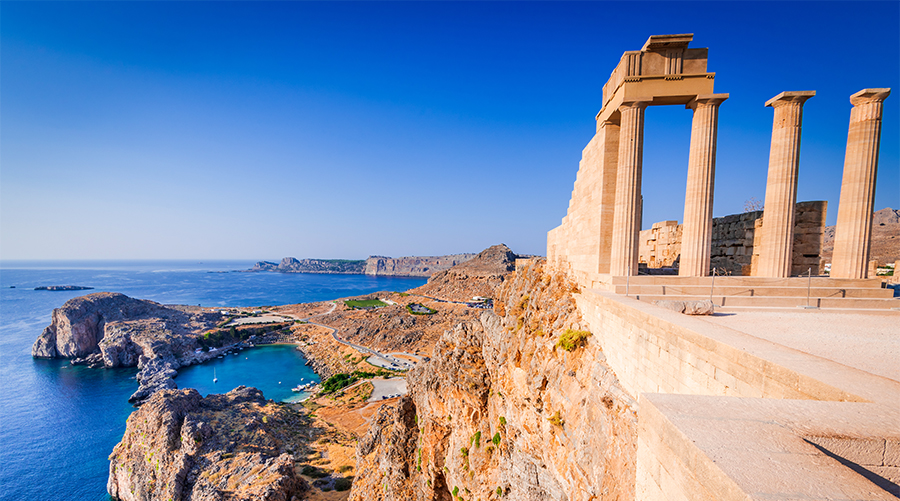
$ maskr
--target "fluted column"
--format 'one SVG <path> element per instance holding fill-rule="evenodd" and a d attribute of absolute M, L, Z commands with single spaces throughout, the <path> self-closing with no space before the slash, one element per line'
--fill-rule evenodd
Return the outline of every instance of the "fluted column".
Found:
<path fill-rule="evenodd" d="M 601 273 L 609 273 L 610 265 L 611 244 L 615 212 L 615 196 L 617 176 L 617 161 L 620 124 L 609 119 L 599 124 L 599 131 L 602 135 L 601 151 L 602 159 L 602 168 L 598 196 L 600 200 L 599 215 L 599 238 L 598 247 L 599 251 L 597 271 Z"/>
<path fill-rule="evenodd" d="M 853 105 L 851 112 L 837 221 L 831 276 L 837 278 L 867 278 L 879 149 L 883 103 L 890 93 L 890 88 L 863 89 L 852 95 L 850 100 Z"/>
<path fill-rule="evenodd" d="M 644 112 L 648 103 L 644 101 L 624 102 L 619 108 L 621 116 L 620 124 L 615 199 L 615 209 L 610 260 L 610 274 L 615 275 L 635 275 L 637 271 L 638 251 L 638 238 L 640 215 L 641 177 Z"/>
<path fill-rule="evenodd" d="M 799 91 L 795 92 L 783 92 L 766 102 L 766 106 L 774 107 L 773 132 L 771 142 L 764 210 L 758 276 L 782 278 L 790 276 L 792 260 L 792 244 L 800 148 L 800 141 L 802 121 L 802 108 L 805 101 L 815 95 L 815 91 Z"/>
<path fill-rule="evenodd" d="M 708 276 L 710 268 L 712 216 L 715 170 L 718 106 L 728 98 L 728 94 L 699 95 L 687 105 L 693 112 L 688 171 L 679 273 L 680 276 Z"/>

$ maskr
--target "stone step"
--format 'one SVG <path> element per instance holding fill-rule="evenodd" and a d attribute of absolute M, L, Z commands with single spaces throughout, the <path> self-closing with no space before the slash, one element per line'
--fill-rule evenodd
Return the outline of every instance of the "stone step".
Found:
<path fill-rule="evenodd" d="M 714 296 L 712 298 L 713 303 L 721 307 L 753 307 L 794 308 L 807 306 L 807 297 L 739 296 Z M 808 301 L 810 306 L 832 309 L 876 309 L 881 310 L 900 309 L 900 298 L 885 299 L 881 298 L 812 298 Z M 710 300 L 710 295 L 684 295 L 680 296 L 668 295 L 653 295 L 642 294 L 631 296 L 642 301 L 651 302 L 658 300 Z"/>
<path fill-rule="evenodd" d="M 777 287 L 757 286 L 737 286 L 721 285 L 717 281 L 711 295 L 718 296 L 732 296 L 755 297 L 761 296 L 772 297 L 806 297 L 807 293 L 806 283 L 802 286 Z M 625 295 L 626 291 L 631 295 L 652 295 L 675 296 L 681 295 L 698 296 L 710 296 L 711 285 L 658 285 L 630 284 L 628 285 L 614 285 L 614 292 Z M 858 288 L 818 287 L 814 286 L 808 290 L 810 297 L 819 298 L 879 298 L 888 299 L 893 297 L 893 290 L 885 288 Z"/>
<path fill-rule="evenodd" d="M 841 279 L 822 276 L 804 277 L 776 278 L 732 276 L 716 276 L 715 285 L 746 287 L 754 286 L 767 287 L 806 287 L 809 282 L 814 287 L 859 288 L 882 288 L 882 280 L 878 278 L 866 279 Z M 628 283 L 632 285 L 704 285 L 708 287 L 713 283 L 713 277 L 688 277 L 657 275 L 640 275 L 631 277 L 619 276 L 611 276 L 611 284 L 616 285 L 624 285 Z"/>

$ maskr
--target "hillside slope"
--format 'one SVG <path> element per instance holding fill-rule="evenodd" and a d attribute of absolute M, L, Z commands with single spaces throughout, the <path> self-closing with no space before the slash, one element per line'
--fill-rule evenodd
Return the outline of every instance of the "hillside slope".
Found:
<path fill-rule="evenodd" d="M 358 442 L 358 476 L 350 500 L 474 500 L 478 499 L 557 500 L 633 499 L 636 446 L 635 402 L 622 390 L 593 336 L 570 345 L 571 352 L 559 346 L 562 337 L 569 336 L 583 328 L 572 297 L 573 285 L 562 277 L 543 272 L 543 260 L 534 260 L 504 281 L 495 298 L 495 310 L 484 313 L 478 321 L 462 322 L 439 339 L 430 362 L 412 370 L 408 376 L 410 394 L 393 407 L 382 408 L 368 434 Z"/>

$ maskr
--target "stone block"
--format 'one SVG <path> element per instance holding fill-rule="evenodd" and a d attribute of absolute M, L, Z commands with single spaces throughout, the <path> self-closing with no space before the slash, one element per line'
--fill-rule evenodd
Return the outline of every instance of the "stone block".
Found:
<path fill-rule="evenodd" d="M 886 440 L 883 461 L 883 466 L 900 467 L 900 440 L 895 438 Z"/>

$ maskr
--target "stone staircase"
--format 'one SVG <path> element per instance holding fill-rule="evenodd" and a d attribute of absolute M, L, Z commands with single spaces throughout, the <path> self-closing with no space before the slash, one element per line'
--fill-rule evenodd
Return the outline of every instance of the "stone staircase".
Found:
<path fill-rule="evenodd" d="M 726 308 L 794 308 L 807 306 L 834 309 L 872 309 L 883 310 L 900 309 L 900 298 L 893 298 L 894 289 L 884 288 L 880 279 L 840 279 L 825 277 L 800 277 L 784 278 L 738 277 L 732 276 L 714 277 L 642 276 L 612 276 L 608 287 L 618 294 L 627 294 L 643 301 L 651 302 L 657 300 L 701 300 L 710 299 L 718 306 Z"/>

